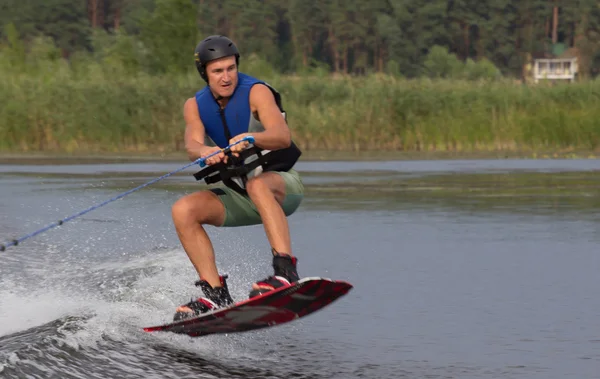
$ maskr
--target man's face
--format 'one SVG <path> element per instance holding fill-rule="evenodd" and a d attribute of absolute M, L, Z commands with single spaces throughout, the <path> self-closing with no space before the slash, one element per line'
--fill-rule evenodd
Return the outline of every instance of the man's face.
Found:
<path fill-rule="evenodd" d="M 221 58 L 210 62 L 206 66 L 206 71 L 208 78 L 208 82 L 211 89 L 217 96 L 228 97 L 232 95 L 238 82 L 238 77 L 237 66 L 235 56 Z"/>

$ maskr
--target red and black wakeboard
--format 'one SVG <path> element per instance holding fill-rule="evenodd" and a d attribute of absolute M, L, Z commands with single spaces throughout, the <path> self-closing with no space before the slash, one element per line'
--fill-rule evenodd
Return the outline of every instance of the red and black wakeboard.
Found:
<path fill-rule="evenodd" d="M 208 312 L 196 317 L 162 325 L 144 328 L 145 332 L 165 331 L 197 337 L 211 334 L 234 333 L 255 330 L 282 324 L 301 318 L 323 308 L 347 293 L 354 287 L 348 282 L 316 277 L 308 277 L 288 285 L 250 299 L 238 302 L 231 306 Z"/>

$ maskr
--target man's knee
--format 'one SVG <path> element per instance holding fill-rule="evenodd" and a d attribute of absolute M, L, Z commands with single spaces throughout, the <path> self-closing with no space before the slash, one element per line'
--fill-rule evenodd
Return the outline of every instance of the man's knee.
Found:
<path fill-rule="evenodd" d="M 176 225 L 183 225 L 191 223 L 209 224 L 216 225 L 221 224 L 224 217 L 224 207 L 215 194 L 209 191 L 204 191 L 188 195 L 181 198 L 174 203 L 171 210 L 173 220 Z"/>
<path fill-rule="evenodd" d="M 177 200 L 172 206 L 171 211 L 173 220 L 176 224 L 189 222 L 193 220 L 196 216 L 193 211 L 193 206 L 191 196 L 187 195 Z"/>
<path fill-rule="evenodd" d="M 261 176 L 257 176 L 252 178 L 246 183 L 246 190 L 250 196 L 257 195 L 263 192 L 269 191 L 269 188 Z"/>
<path fill-rule="evenodd" d="M 252 199 L 267 195 L 272 196 L 274 195 L 279 202 L 282 202 L 285 195 L 285 183 L 279 174 L 268 172 L 252 178 L 246 183 L 246 190 Z"/>

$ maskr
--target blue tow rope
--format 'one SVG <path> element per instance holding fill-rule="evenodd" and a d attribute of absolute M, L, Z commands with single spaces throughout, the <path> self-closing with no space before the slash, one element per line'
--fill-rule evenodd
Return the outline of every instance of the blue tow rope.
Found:
<path fill-rule="evenodd" d="M 205 167 L 207 159 L 220 153 L 229 153 L 231 147 L 239 143 L 246 141 L 251 144 L 255 142 L 253 136 L 246 136 L 241 140 L 209 155 L 203 158 L 200 158 L 180 168 L 130 190 L 120 194 L 110 199 L 72 215 L 50 224 L 36 231 L 16 239 L 14 239 L 4 244 L 0 244 L 0 252 L 4 251 L 9 247 L 18 245 L 24 241 L 37 235 L 45 232 L 83 215 L 91 211 L 99 208 L 107 204 L 115 201 L 143 188 L 155 183 L 196 164 L 200 165 L 200 167 Z"/>

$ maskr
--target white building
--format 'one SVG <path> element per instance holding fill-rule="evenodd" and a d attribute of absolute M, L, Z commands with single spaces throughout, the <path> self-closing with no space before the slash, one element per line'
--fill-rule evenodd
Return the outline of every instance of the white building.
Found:
<path fill-rule="evenodd" d="M 540 80 L 566 80 L 573 82 L 575 79 L 578 69 L 577 62 L 577 58 L 573 57 L 574 58 L 561 58 L 539 59 L 534 59 L 534 81 L 536 84 Z"/>

